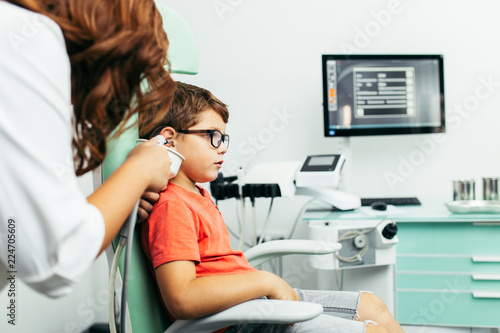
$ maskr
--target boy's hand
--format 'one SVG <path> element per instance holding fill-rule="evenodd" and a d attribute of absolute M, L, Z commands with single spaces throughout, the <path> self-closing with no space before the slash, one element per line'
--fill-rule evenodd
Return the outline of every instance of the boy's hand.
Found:
<path fill-rule="evenodd" d="M 145 191 L 141 197 L 137 215 L 138 215 L 137 223 L 141 223 L 147 220 L 152 210 L 153 206 L 159 199 L 159 194 L 155 192 L 153 192 Z"/>
<path fill-rule="evenodd" d="M 271 276 L 273 287 L 270 295 L 267 295 L 267 298 L 272 299 L 287 300 L 296 301 L 300 301 L 299 297 L 296 293 L 291 286 L 282 279 L 276 275 L 269 273 Z"/>

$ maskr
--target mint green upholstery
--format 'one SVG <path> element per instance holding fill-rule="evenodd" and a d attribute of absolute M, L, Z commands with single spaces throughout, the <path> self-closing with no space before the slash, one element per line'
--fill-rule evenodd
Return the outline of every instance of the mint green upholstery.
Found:
<path fill-rule="evenodd" d="M 167 57 L 170 63 L 172 73 L 195 75 L 199 70 L 198 51 L 195 38 L 190 28 L 185 20 L 179 14 L 163 4 L 156 4 L 163 18 L 163 24 L 169 40 L 169 48 L 167 53 Z"/>
<path fill-rule="evenodd" d="M 137 228 L 134 234 L 132 253 L 129 269 L 127 305 L 133 332 L 145 332 L 150 333 L 163 332 L 170 325 L 170 321 L 163 310 L 156 286 L 140 244 L 140 234 Z M 193 74 L 198 73 L 198 52 L 194 37 L 188 25 L 180 15 L 165 5 L 158 2 L 157 6 L 163 18 L 165 30 L 169 39 L 170 44 L 168 52 L 168 57 L 172 73 Z M 113 171 L 121 165 L 130 151 L 135 146 L 138 135 L 138 126 L 132 126 L 119 137 L 108 142 L 108 152 L 101 169 L 103 181 L 107 179 Z M 136 115 L 130 121 L 128 125 L 134 124 L 137 119 Z M 119 267 L 123 271 L 123 255 Z M 113 244 L 116 249 L 117 238 Z"/>

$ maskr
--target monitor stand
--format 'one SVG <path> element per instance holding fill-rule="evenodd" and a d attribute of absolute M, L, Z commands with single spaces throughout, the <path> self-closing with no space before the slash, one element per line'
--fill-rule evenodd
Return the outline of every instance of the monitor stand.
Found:
<path fill-rule="evenodd" d="M 342 154 L 345 158 L 345 163 L 341 171 L 341 174 L 338 189 L 340 191 L 348 193 L 352 193 L 351 188 L 351 182 L 350 184 L 352 169 L 352 153 L 351 146 L 350 137 L 338 137 L 338 153 Z"/>

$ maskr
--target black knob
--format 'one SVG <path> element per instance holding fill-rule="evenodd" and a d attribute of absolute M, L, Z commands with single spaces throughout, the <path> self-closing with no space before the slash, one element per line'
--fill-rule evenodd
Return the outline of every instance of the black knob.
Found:
<path fill-rule="evenodd" d="M 392 239 L 396 235 L 398 228 L 396 224 L 390 223 L 391 224 L 387 224 L 382 231 L 382 236 L 386 238 L 387 239 Z"/>

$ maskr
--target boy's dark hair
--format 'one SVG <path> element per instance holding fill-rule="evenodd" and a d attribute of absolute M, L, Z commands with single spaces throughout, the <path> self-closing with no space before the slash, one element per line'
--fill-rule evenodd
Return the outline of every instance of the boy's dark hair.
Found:
<path fill-rule="evenodd" d="M 169 126 L 178 130 L 185 130 L 194 125 L 198 122 L 198 118 L 201 113 L 208 110 L 213 110 L 220 115 L 225 123 L 228 123 L 229 114 L 227 106 L 218 99 L 208 90 L 189 84 L 178 82 L 176 88 L 171 106 L 168 112 L 163 119 L 154 130 L 148 133 L 141 134 L 141 137 L 148 138 L 158 135 L 163 128 Z"/>

